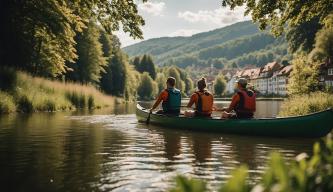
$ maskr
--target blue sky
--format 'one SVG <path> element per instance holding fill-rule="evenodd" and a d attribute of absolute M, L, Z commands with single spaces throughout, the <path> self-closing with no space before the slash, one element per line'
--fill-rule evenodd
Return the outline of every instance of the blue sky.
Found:
<path fill-rule="evenodd" d="M 251 18 L 243 16 L 244 11 L 243 7 L 232 10 L 228 8 L 222 8 L 220 0 L 150 0 L 143 4 L 141 0 L 137 2 L 140 15 L 142 15 L 146 23 L 143 28 L 144 40 L 158 37 L 171 36 L 189 36 L 196 33 L 207 31 L 226 26 L 241 21 L 248 20 Z M 133 40 L 129 35 L 122 32 L 117 32 L 118 37 L 119 37 L 123 47 L 143 40 Z"/>

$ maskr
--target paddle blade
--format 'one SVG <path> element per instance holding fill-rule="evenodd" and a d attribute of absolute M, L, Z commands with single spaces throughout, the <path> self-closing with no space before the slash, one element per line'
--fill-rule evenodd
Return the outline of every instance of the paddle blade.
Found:
<path fill-rule="evenodd" d="M 151 111 L 148 115 L 146 122 L 147 126 L 149 124 L 150 120 Z"/>

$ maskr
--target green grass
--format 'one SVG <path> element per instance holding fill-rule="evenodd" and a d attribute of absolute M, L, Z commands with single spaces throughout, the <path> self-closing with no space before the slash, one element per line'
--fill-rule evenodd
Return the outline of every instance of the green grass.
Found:
<path fill-rule="evenodd" d="M 56 111 L 80 109 L 87 108 L 92 109 L 105 107 L 113 105 L 115 102 L 115 98 L 111 96 L 108 96 L 102 93 L 94 87 L 89 85 L 83 85 L 75 83 L 63 83 L 58 81 L 45 79 L 44 78 L 34 77 L 22 72 L 17 72 L 14 75 L 12 70 L 6 70 L 11 73 L 6 77 L 13 77 L 17 79 L 13 80 L 10 80 L 10 86 L 3 83 L 0 88 L 0 109 L 0 113 L 8 113 L 17 111 L 20 112 L 49 111 Z"/>
<path fill-rule="evenodd" d="M 285 116 L 290 116 L 303 115 L 324 110 L 328 108 L 333 108 L 333 94 L 326 93 L 322 92 L 313 92 L 315 93 L 306 94 L 302 95 L 292 96 L 290 98 L 283 102 L 279 115 L 280 116 L 284 117 Z"/>

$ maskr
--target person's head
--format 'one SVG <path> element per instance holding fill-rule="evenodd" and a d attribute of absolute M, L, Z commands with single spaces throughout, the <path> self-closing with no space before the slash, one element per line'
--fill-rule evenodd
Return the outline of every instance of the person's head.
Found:
<path fill-rule="evenodd" d="M 237 80 L 236 81 L 238 90 L 239 89 L 246 89 L 247 85 L 248 84 L 246 79 L 245 78 L 241 78 Z"/>
<path fill-rule="evenodd" d="M 174 88 L 176 83 L 176 79 L 173 77 L 168 77 L 166 83 L 168 88 Z"/>
<path fill-rule="evenodd" d="M 204 78 L 200 78 L 202 79 L 198 80 L 197 85 L 198 89 L 201 91 L 205 89 L 207 85 L 206 84 L 206 79 Z"/>

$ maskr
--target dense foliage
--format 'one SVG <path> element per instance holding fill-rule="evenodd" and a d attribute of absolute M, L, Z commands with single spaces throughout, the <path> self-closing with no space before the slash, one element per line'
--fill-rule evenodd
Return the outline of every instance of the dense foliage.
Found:
<path fill-rule="evenodd" d="M 232 10 L 237 6 L 245 6 L 246 10 L 245 14 L 251 14 L 253 22 L 259 22 L 260 29 L 265 29 L 269 24 L 274 35 L 278 36 L 283 34 L 283 32 L 290 33 L 288 39 L 291 50 L 295 51 L 299 47 L 304 48 L 303 51 L 311 51 L 315 35 L 321 28 L 327 17 L 333 10 L 333 0 L 307 0 L 303 1 L 283 0 L 278 1 L 272 0 L 261 1 L 245 0 L 222 0 L 222 6 L 230 6 Z"/>
<path fill-rule="evenodd" d="M 318 90 L 319 86 L 318 79 L 318 67 L 317 63 L 309 62 L 307 56 L 303 55 L 298 55 L 297 57 L 293 59 L 292 63 L 293 67 L 293 71 L 291 72 L 291 76 L 289 80 L 288 88 L 288 92 L 291 94 L 303 94 L 312 92 Z"/>
<path fill-rule="evenodd" d="M 313 155 L 309 158 L 307 154 L 303 153 L 298 155 L 295 159 L 287 163 L 285 161 L 280 153 L 274 152 L 270 155 L 270 159 L 260 181 L 256 184 L 250 184 L 247 182 L 248 170 L 246 166 L 242 166 L 234 170 L 231 177 L 227 180 L 225 184 L 222 184 L 218 191 L 223 192 L 236 192 L 263 191 L 267 192 L 308 191 L 333 191 L 333 139 L 330 134 L 326 139 L 315 143 L 313 147 Z M 190 179 L 179 175 L 176 179 L 176 186 L 169 191 L 174 192 L 203 192 L 208 190 L 204 181 L 196 179 Z"/>
<path fill-rule="evenodd" d="M 320 92 L 312 92 L 314 93 L 298 95 L 294 95 L 290 97 L 282 103 L 281 109 L 279 113 L 279 116 L 287 117 L 288 116 L 306 115 L 307 114 L 316 112 L 328 109 L 329 108 L 333 108 L 333 95 L 328 93 Z"/>
<path fill-rule="evenodd" d="M 86 84 L 90 82 L 93 83 L 98 84 L 100 80 L 101 73 L 106 71 L 103 70 L 107 63 L 106 60 L 107 57 L 103 57 L 106 53 L 103 52 L 102 45 L 99 40 L 100 36 L 99 28 L 96 26 L 95 22 L 91 21 L 88 25 L 83 31 L 83 32 L 77 35 L 75 39 L 77 43 L 76 47 L 78 58 L 74 63 L 68 64 L 71 70 L 66 73 L 67 79 L 78 82 Z"/>
<path fill-rule="evenodd" d="M 148 72 L 152 79 L 156 79 L 156 70 L 155 65 L 151 56 L 149 55 L 144 54 L 142 57 L 142 58 L 138 56 L 139 57 L 135 57 L 133 61 L 133 65 L 134 65 L 136 70 L 139 72 L 143 73 L 144 72 Z"/>
<path fill-rule="evenodd" d="M 214 81 L 214 94 L 219 97 L 222 96 L 225 91 L 227 83 L 223 75 L 220 75 L 216 77 Z"/>
<path fill-rule="evenodd" d="M 1 2 L 1 21 L 5 27 L 1 32 L 0 54 L 1 66 L 10 67 L 15 70 L 21 70 L 29 72 L 30 74 L 70 82 L 76 82 L 88 85 L 92 85 L 106 93 L 129 99 L 135 99 L 140 77 L 138 73 L 130 65 L 127 55 L 123 53 L 120 48 L 120 43 L 117 37 L 112 35 L 112 31 L 118 31 L 120 27 L 134 38 L 142 38 L 142 32 L 140 28 L 144 23 L 142 17 L 138 15 L 137 5 L 133 0 L 114 0 L 108 1 L 100 0 L 94 1 L 84 0 L 66 1 L 68 0 L 57 1 L 53 0 L 45 1 L 38 1 L 34 0 L 24 1 L 17 1 L 5 0 Z M 10 85 L 12 80 L 7 78 L 1 83 Z M 89 103 L 92 103 L 93 99 L 88 99 Z M 71 99 L 76 97 L 69 96 Z"/>
<path fill-rule="evenodd" d="M 138 94 L 140 98 L 140 99 L 147 100 L 154 99 L 155 95 L 156 96 L 158 88 L 156 82 L 153 81 L 153 80 L 147 72 L 144 72 L 141 76 L 141 81 L 138 88 Z"/>
<path fill-rule="evenodd" d="M 37 75 L 53 77 L 65 73 L 68 69 L 67 63 L 73 63 L 78 57 L 75 45 L 76 45 L 75 37 L 85 29 L 91 19 L 96 19 L 107 32 L 118 30 L 120 24 L 125 32 L 129 32 L 132 37 L 137 38 L 142 38 L 142 32 L 140 28 L 144 23 L 142 17 L 138 15 L 137 7 L 134 1 L 120 0 L 113 0 L 109 1 L 99 0 L 95 1 L 85 0 L 80 0 L 70 1 L 64 0 L 60 1 L 54 0 L 43 1 L 33 0 L 22 1 L 2 0 L 0 8 L 1 22 L 4 27 L 1 33 L 0 54 L 1 60 L 1 65 L 12 66 L 16 68 L 23 69 Z"/>

